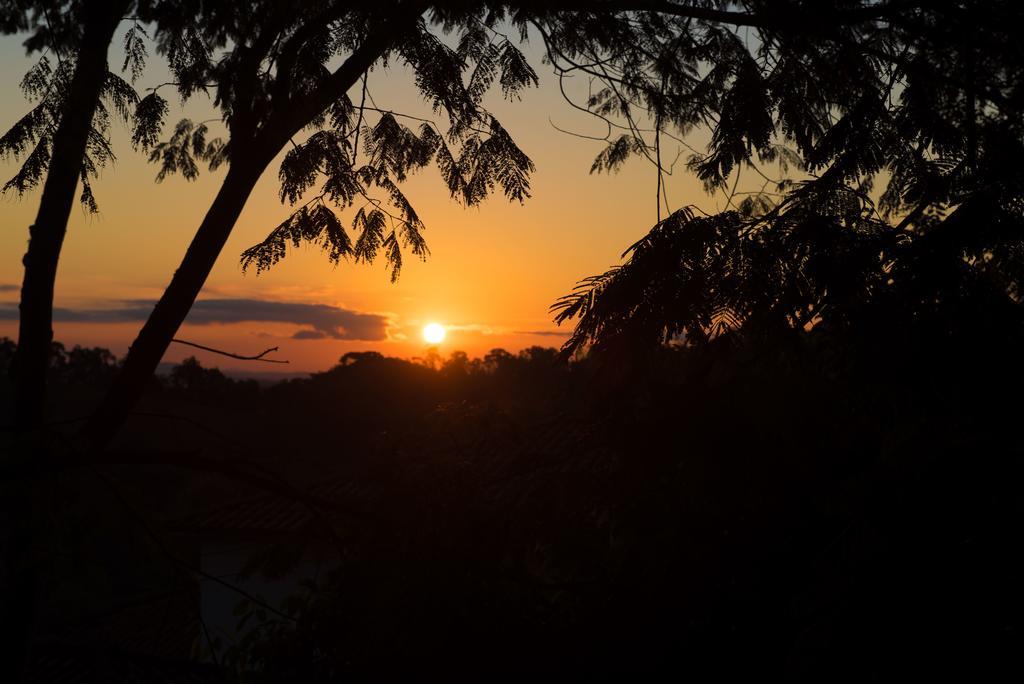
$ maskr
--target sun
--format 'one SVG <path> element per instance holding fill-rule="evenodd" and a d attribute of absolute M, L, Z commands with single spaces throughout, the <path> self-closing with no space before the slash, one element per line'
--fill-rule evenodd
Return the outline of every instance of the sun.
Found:
<path fill-rule="evenodd" d="M 436 345 L 444 341 L 446 334 L 445 327 L 437 323 L 431 323 L 424 326 L 422 332 L 423 338 L 427 343 Z"/>

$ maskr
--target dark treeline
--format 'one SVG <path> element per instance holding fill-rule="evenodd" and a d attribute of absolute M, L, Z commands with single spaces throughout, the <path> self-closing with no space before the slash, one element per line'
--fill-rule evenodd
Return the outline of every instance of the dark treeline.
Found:
<path fill-rule="evenodd" d="M 495 348 L 481 358 L 471 358 L 459 350 L 444 358 L 435 349 L 410 360 L 388 357 L 370 351 L 346 353 L 332 369 L 296 379 L 287 374 L 265 374 L 231 376 L 214 367 L 205 367 L 193 356 L 154 377 L 149 388 L 147 408 L 157 405 L 174 408 L 215 406 L 278 416 L 292 425 L 307 425 L 311 431 L 319 420 L 330 415 L 335 427 L 340 423 L 390 430 L 419 418 L 441 404 L 453 402 L 491 402 L 529 415 L 553 408 L 571 393 L 570 377 L 575 371 L 557 362 L 558 350 L 533 346 L 515 354 Z M 74 417 L 68 411 L 86 412 L 117 375 L 121 361 L 106 348 L 75 346 L 69 350 L 60 342 L 53 343 L 47 381 L 55 387 L 50 410 L 64 421 Z M 8 368 L 15 357 L 16 342 L 0 337 L 0 393 L 6 406 L 11 397 Z"/>
<path fill-rule="evenodd" d="M 242 517 L 240 538 L 255 540 L 238 581 L 285 583 L 286 590 L 263 604 L 232 595 L 242 629 L 232 636 L 197 640 L 219 677 L 256 681 L 333 681 L 346 673 L 401 671 L 558 671 L 595 674 L 664 671 L 723 680 L 772 672 L 798 680 L 860 681 L 951 672 L 965 676 L 1006 671 L 1019 634 L 1017 604 L 1005 593 L 1021 570 L 1013 548 L 1019 516 L 1020 446 L 1011 397 L 1021 378 L 1018 331 L 979 327 L 952 335 L 905 328 L 840 338 L 816 331 L 753 340 L 725 337 L 699 348 L 676 346 L 618 359 L 607 356 L 560 364 L 550 349 L 403 360 L 368 352 L 347 354 L 329 371 L 271 384 L 232 379 L 189 358 L 154 384 L 115 452 L 130 454 L 140 447 L 222 460 L 243 459 L 294 489 L 316 515 L 282 536 Z M 214 539 L 223 516 L 281 517 L 280 504 L 294 495 L 229 472 L 204 473 L 193 461 L 179 471 L 163 466 L 144 475 L 108 471 L 138 492 L 139 505 L 164 529 Z M 72 349 L 52 365 L 56 395 L 80 387 L 75 402 L 97 393 L 117 362 L 103 350 Z M 98 528 L 112 536 L 105 565 L 133 563 L 126 523 Z M 85 594 L 93 585 L 79 576 L 75 586 Z"/>

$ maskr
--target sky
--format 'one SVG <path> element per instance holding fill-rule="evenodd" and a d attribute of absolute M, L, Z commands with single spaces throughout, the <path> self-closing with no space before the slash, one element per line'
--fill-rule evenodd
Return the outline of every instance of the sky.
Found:
<path fill-rule="evenodd" d="M 335 268 L 316 247 L 299 247 L 269 272 L 242 274 L 239 253 L 261 240 L 293 210 L 278 200 L 277 159 L 262 176 L 179 337 L 203 345 L 247 355 L 277 346 L 276 357 L 290 362 L 267 370 L 324 371 L 350 350 L 375 350 L 390 356 L 412 357 L 426 353 L 422 327 L 436 321 L 448 331 L 439 353 L 461 350 L 477 357 L 498 346 L 513 352 L 532 345 L 561 346 L 569 330 L 554 325 L 548 307 L 580 279 L 619 263 L 622 251 L 645 234 L 656 221 L 656 168 L 636 159 L 615 175 L 589 175 L 590 164 L 604 144 L 556 130 L 601 136 L 605 125 L 565 103 L 552 68 L 541 63 L 539 40 L 524 48 L 540 78 L 540 87 L 523 92 L 521 101 L 505 102 L 497 92 L 488 105 L 536 166 L 529 200 L 509 203 L 499 192 L 481 206 L 467 209 L 452 201 L 435 168 L 427 167 L 402 185 L 425 224 L 430 256 L 424 263 L 408 257 L 396 284 L 382 260 L 370 265 L 343 262 Z M 116 123 L 111 137 L 117 161 L 102 170 L 93 187 L 101 213 L 89 216 L 78 204 L 72 211 L 56 284 L 54 333 L 66 345 L 101 346 L 123 355 L 179 263 L 225 172 L 205 172 L 193 183 L 176 176 L 155 184 L 156 168 L 131 147 L 128 132 Z M 17 337 L 17 293 L 22 279 L 21 261 L 39 198 L 37 191 L 22 197 L 8 193 L 0 198 L 0 336 Z M 0 37 L 0 125 L 5 131 L 30 108 L 17 85 L 34 60 L 25 56 L 20 37 Z M 375 69 L 368 85 L 378 106 L 415 115 L 430 116 L 406 71 Z M 695 203 L 712 212 L 722 202 L 704 194 L 698 181 L 679 167 L 667 184 L 671 209 Z M 206 365 L 249 370 L 255 365 L 172 344 L 164 360 L 172 363 L 194 354 Z M 199 121 L 217 116 L 213 107 L 200 96 L 183 106 L 172 96 L 168 127 L 184 116 Z M 146 73 L 135 86 L 140 92 L 167 79 L 160 57 L 152 56 Z M 586 81 L 566 81 L 570 94 L 586 93 Z M 0 160 L 4 181 L 16 172 L 16 162 Z M 120 65 L 120 39 L 115 39 L 109 63 Z"/>

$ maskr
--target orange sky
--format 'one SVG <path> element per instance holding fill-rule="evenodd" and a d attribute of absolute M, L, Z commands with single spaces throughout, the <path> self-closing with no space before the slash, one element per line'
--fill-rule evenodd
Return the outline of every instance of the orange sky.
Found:
<path fill-rule="evenodd" d="M 278 201 L 277 162 L 263 175 L 200 298 L 223 312 L 226 299 L 242 299 L 226 323 L 210 312 L 202 324 L 187 323 L 179 336 L 206 345 L 250 354 L 275 345 L 291 366 L 244 367 L 248 370 L 308 371 L 329 368 L 345 351 L 371 349 L 394 356 L 415 356 L 425 351 L 421 327 L 434 320 L 449 327 L 442 354 L 459 349 L 478 356 L 497 346 L 513 351 L 532 345 L 559 346 L 563 340 L 546 309 L 581 277 L 600 272 L 618 261 L 619 253 L 647 231 L 655 221 L 655 168 L 637 159 L 616 176 L 587 174 L 601 143 L 558 133 L 552 125 L 601 136 L 605 127 L 562 101 L 556 78 L 533 47 L 528 51 L 541 78 L 541 88 L 528 91 L 520 102 L 506 103 L 496 97 L 491 108 L 537 166 L 531 197 L 522 207 L 496 195 L 479 208 L 465 209 L 451 201 L 435 170 L 428 167 L 403 186 L 425 223 L 431 256 L 424 264 L 408 258 L 398 283 L 391 284 L 384 264 L 332 266 L 316 248 L 299 248 L 269 273 L 243 275 L 238 262 L 239 252 L 257 242 L 291 212 Z M 112 138 L 119 161 L 104 170 L 94 187 L 101 214 L 88 217 L 77 205 L 73 211 L 57 280 L 56 307 L 74 312 L 108 309 L 128 300 L 155 300 L 174 272 L 224 173 L 204 173 L 192 184 L 177 176 L 155 185 L 156 168 L 131 149 L 125 129 L 116 127 Z M 38 205 L 38 192 L 20 199 L 10 194 L 2 198 L 3 229 L 0 233 L 0 304 L 15 304 L 28 228 Z M 100 345 L 122 355 L 141 324 L 136 320 L 88 322 L 56 321 L 55 337 L 67 344 Z M 28 65 L 18 37 L 1 38 L 0 125 L 6 130 L 28 107 L 17 86 Z M 403 70 L 373 72 L 369 86 L 378 106 L 429 116 Z M 346 340 L 317 315 L 339 313 L 327 306 L 385 317 L 383 340 Z M 696 202 L 710 211 L 717 203 L 703 193 L 697 181 L 680 169 L 668 185 L 673 208 Z M 236 369 L 242 363 L 173 345 L 164 361 L 175 361 L 194 353 L 210 365 Z M 173 99 L 169 125 L 181 118 L 207 119 L 214 111 L 198 98 L 182 109 Z M 138 89 L 164 80 L 160 61 L 154 58 Z M 270 320 L 243 320 L 263 302 L 278 303 Z M 16 338 L 16 321 L 0 320 L 0 334 Z M 10 160 L 0 162 L 5 181 L 16 169 Z M 587 85 L 578 80 L 569 86 L 582 93 Z M 110 63 L 120 63 L 114 49 Z"/>

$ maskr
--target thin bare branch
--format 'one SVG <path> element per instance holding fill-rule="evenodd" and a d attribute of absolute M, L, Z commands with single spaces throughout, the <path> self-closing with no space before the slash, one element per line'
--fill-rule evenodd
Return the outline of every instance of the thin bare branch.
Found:
<path fill-rule="evenodd" d="M 181 339 L 173 338 L 171 342 L 180 344 L 196 348 L 240 360 L 245 360 L 260 361 L 269 363 L 288 364 L 288 360 L 271 359 L 263 358 L 266 354 L 280 350 L 277 346 L 269 348 L 258 354 L 253 356 L 245 356 L 221 350 Z"/>

